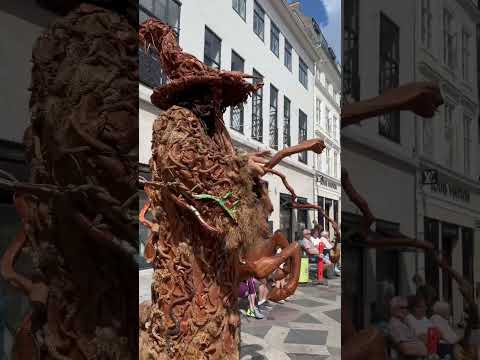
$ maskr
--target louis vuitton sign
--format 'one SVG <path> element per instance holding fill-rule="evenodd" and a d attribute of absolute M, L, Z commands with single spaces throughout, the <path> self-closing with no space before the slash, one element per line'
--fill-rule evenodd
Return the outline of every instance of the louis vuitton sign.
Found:
<path fill-rule="evenodd" d="M 470 192 L 466 189 L 460 186 L 449 183 L 445 183 L 439 182 L 439 183 L 431 185 L 431 192 L 438 193 L 451 198 L 458 201 L 466 202 L 466 203 L 470 202 Z"/>
<path fill-rule="evenodd" d="M 316 179 L 317 183 L 335 190 L 337 189 L 337 184 L 329 180 L 322 176 L 317 175 Z"/>

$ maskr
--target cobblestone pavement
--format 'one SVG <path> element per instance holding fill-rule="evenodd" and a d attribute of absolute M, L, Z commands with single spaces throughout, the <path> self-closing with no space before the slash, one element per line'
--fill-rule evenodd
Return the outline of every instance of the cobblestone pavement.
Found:
<path fill-rule="evenodd" d="M 283 304 L 274 304 L 272 309 L 265 313 L 265 318 L 261 320 L 253 319 L 242 316 L 241 340 L 241 360 L 340 360 L 341 318 L 340 278 L 329 281 L 329 286 L 299 286 L 293 296 Z M 152 270 L 142 270 L 139 275 L 139 302 L 149 299 Z"/>
<path fill-rule="evenodd" d="M 242 317 L 242 333 L 241 360 L 262 360 L 266 359 L 283 360 L 340 360 L 341 316 L 340 311 L 341 303 L 340 292 L 341 294 L 340 279 L 330 280 L 328 287 L 322 286 L 299 286 L 295 294 L 285 304 L 275 304 L 271 310 L 265 313 L 265 319 L 259 320 Z"/>

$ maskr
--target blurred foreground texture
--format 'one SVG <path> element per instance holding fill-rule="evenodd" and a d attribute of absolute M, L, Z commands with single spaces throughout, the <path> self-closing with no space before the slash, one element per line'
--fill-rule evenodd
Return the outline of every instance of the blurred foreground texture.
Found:
<path fill-rule="evenodd" d="M 12 357 L 16 359 L 130 359 L 138 357 L 138 330 L 132 324 L 138 323 L 137 286 L 137 265 L 134 258 L 138 247 L 138 228 L 137 167 L 138 151 L 137 42 L 136 31 L 125 18 L 112 11 L 84 3 L 64 17 L 54 21 L 38 39 L 33 49 L 30 106 L 31 122 L 23 137 L 30 169 L 29 183 L 20 182 L 2 170 L 0 187 L 15 191 L 15 206 L 22 221 L 22 226 L 1 259 L 1 276 L 28 296 L 33 309 L 25 318 L 16 333 Z M 22 252 L 33 260 L 33 275 L 28 278 L 14 270 L 15 261 Z"/>

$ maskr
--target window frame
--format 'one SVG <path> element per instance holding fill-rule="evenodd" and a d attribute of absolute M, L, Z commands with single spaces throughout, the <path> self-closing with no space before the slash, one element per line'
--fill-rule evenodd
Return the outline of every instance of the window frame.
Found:
<path fill-rule="evenodd" d="M 139 60 L 139 83 L 140 83 L 152 89 L 166 84 L 168 80 L 159 63 L 153 48 L 152 47 L 147 54 L 141 46 L 138 50 Z M 156 16 L 153 11 L 147 8 L 143 5 L 139 3 L 139 24 L 142 11 L 147 17 L 149 17 L 164 21 L 170 24 L 169 17 L 172 2 L 178 7 L 178 17 L 177 26 L 173 26 L 171 25 L 176 35 L 177 43 L 179 42 L 180 32 L 181 8 L 182 4 L 176 0 L 167 0 L 166 19 L 162 19 Z M 142 65 L 144 61 L 154 68 L 159 70 L 159 74 L 156 74 L 149 69 L 145 69 L 145 72 L 149 74 L 150 79 L 143 76 L 145 66 Z M 157 77 L 157 79 L 153 79 L 153 77 Z"/>
<path fill-rule="evenodd" d="M 470 76 L 470 61 L 471 59 L 470 44 L 472 36 L 470 32 L 466 30 L 468 29 L 463 28 L 462 31 L 462 76 L 463 80 L 469 82 L 471 81 Z M 467 44 L 464 43 L 467 42 Z"/>
<path fill-rule="evenodd" d="M 379 93 L 381 94 L 388 89 L 399 86 L 400 58 L 400 27 L 382 12 L 380 14 L 380 34 L 379 45 L 380 49 L 379 54 Z M 391 113 L 379 116 L 378 127 L 378 131 L 379 135 L 400 145 L 401 139 L 400 112 L 396 111 Z"/>
<path fill-rule="evenodd" d="M 283 144 L 284 148 L 288 146 L 288 147 L 291 146 L 291 133 L 290 129 L 291 123 L 291 103 L 290 99 L 286 96 L 284 96 L 284 105 L 283 109 L 284 109 L 283 138 Z M 287 108 L 288 106 L 288 110 L 287 112 Z"/>
<path fill-rule="evenodd" d="M 246 0 L 232 0 L 232 7 L 237 14 L 246 22 Z M 241 11 L 240 2 L 244 3 L 243 4 L 243 16 L 242 13 L 239 11 Z M 235 1 L 238 5 L 238 10 L 235 6 Z"/>
<path fill-rule="evenodd" d="M 256 92 L 252 94 L 252 115 L 251 134 L 251 138 L 259 142 L 263 142 L 263 87 L 260 87 Z M 254 77 L 252 82 L 255 84 L 263 82 L 264 77 L 254 68 L 252 73 Z M 257 111 L 259 107 L 260 111 Z"/>
<path fill-rule="evenodd" d="M 342 93 L 343 101 L 360 101 L 359 66 L 359 0 L 351 0 L 344 3 L 344 9 L 343 41 L 342 78 Z"/>
<path fill-rule="evenodd" d="M 253 30 L 256 35 L 264 42 L 265 34 L 265 10 L 260 6 L 256 0 L 254 1 L 253 14 Z M 258 28 L 259 20 L 261 23 L 261 31 L 257 32 Z"/>
<path fill-rule="evenodd" d="M 427 49 L 431 49 L 432 43 L 432 19 L 431 0 L 421 0 L 420 7 L 421 5 L 421 37 L 422 43 Z"/>
<path fill-rule="evenodd" d="M 465 114 L 464 114 L 463 118 L 464 136 L 464 173 L 467 177 L 471 176 L 471 153 L 472 145 L 471 132 L 471 128 L 473 121 L 471 117 Z"/>
<path fill-rule="evenodd" d="M 298 137 L 298 144 L 300 144 L 308 139 L 308 117 L 306 113 L 305 113 L 300 109 L 299 108 L 298 123 L 299 128 Z M 308 157 L 307 150 L 303 152 L 299 153 L 298 158 L 299 161 L 305 164 L 308 164 Z"/>
<path fill-rule="evenodd" d="M 291 72 L 292 72 L 293 54 L 293 47 L 287 39 L 285 37 L 284 54 L 284 64 L 287 69 Z M 289 55 L 287 58 L 287 54 Z M 289 60 L 287 63 L 287 59 Z"/>
<path fill-rule="evenodd" d="M 300 56 L 299 58 L 299 81 L 308 91 L 308 66 L 303 60 Z M 304 76 L 304 77 L 302 76 L 303 74 Z"/>
<path fill-rule="evenodd" d="M 454 18 L 453 12 L 448 8 L 444 6 L 442 15 L 443 33 L 443 60 L 444 64 L 448 66 L 452 70 L 456 68 L 456 57 L 455 44 L 456 36 L 454 32 L 453 26 Z M 448 17 L 448 29 L 446 20 Z"/>
<path fill-rule="evenodd" d="M 270 49 L 274 55 L 278 58 L 279 58 L 280 52 L 280 34 L 281 34 L 280 30 L 277 26 L 273 21 L 270 21 Z M 274 47 L 273 49 L 274 41 L 275 39 L 276 41 L 276 53 Z"/>
<path fill-rule="evenodd" d="M 269 144 L 272 149 L 278 150 L 279 146 L 278 135 L 278 100 L 279 90 L 272 84 L 270 84 L 270 105 L 269 110 L 270 108 L 269 115 Z M 275 97 L 272 95 L 275 94 Z"/>
<path fill-rule="evenodd" d="M 212 29 L 207 26 L 205 26 L 204 37 L 204 64 L 214 69 L 216 69 L 220 70 L 221 68 L 221 60 L 222 40 Z M 218 65 L 218 67 L 219 68 L 213 67 L 207 63 L 207 51 L 206 53 L 207 45 L 206 47 L 207 37 L 207 33 L 208 33 L 218 40 L 219 44 L 219 57 L 218 64 L 209 56 L 208 57 L 214 64 Z"/>
<path fill-rule="evenodd" d="M 230 107 L 230 128 L 240 133 L 244 134 L 244 105 L 245 104 L 241 103 L 237 105 Z M 231 70 L 236 71 L 245 72 L 245 61 L 243 57 L 239 55 L 236 51 L 232 49 L 231 52 Z M 241 62 L 241 69 L 234 69 L 234 63 L 233 61 L 235 57 Z M 234 126 L 234 119 L 235 113 L 239 113 L 240 118 L 238 127 Z"/>

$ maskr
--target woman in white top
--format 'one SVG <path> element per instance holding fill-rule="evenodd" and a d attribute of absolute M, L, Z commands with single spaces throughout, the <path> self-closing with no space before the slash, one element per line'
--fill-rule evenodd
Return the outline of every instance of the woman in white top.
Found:
<path fill-rule="evenodd" d="M 441 336 L 441 341 L 448 344 L 456 344 L 461 340 L 461 336 L 456 333 L 449 324 L 450 306 L 447 302 L 436 302 L 433 306 L 433 314 L 431 320 L 435 327 L 437 327 L 440 332 Z"/>
<path fill-rule="evenodd" d="M 427 337 L 428 329 L 434 326 L 430 319 L 426 318 L 427 309 L 426 302 L 424 298 L 420 296 L 412 296 L 408 299 L 410 315 L 409 313 L 405 320 L 410 328 L 414 331 L 416 336 L 424 342 L 427 343 Z"/>
<path fill-rule="evenodd" d="M 311 232 L 311 240 L 313 244 L 317 249 L 320 242 L 320 231 L 318 227 L 314 227 Z"/>

